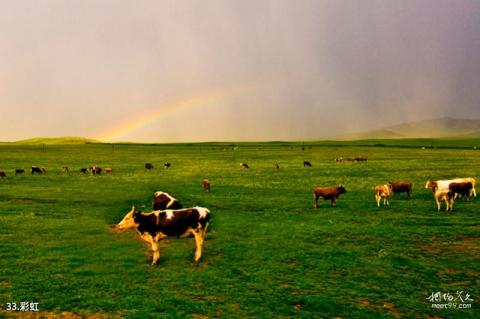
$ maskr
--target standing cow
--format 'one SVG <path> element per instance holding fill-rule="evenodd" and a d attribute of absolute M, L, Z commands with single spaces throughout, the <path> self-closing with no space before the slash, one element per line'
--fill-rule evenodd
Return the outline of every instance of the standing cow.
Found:
<path fill-rule="evenodd" d="M 202 186 L 204 191 L 209 192 L 210 192 L 211 186 L 211 184 L 209 180 L 207 179 L 203 179 L 202 182 Z"/>
<path fill-rule="evenodd" d="M 335 206 L 336 204 L 336 199 L 342 194 L 346 193 L 346 190 L 343 185 L 339 185 L 338 187 L 319 187 L 315 188 L 313 192 L 314 196 L 314 208 L 318 208 L 318 200 L 319 198 L 323 198 L 325 200 L 331 200 L 331 206 Z"/>
<path fill-rule="evenodd" d="M 375 186 L 375 197 L 377 205 L 377 207 L 380 207 L 380 202 L 383 197 L 383 205 L 389 205 L 389 198 L 391 194 L 392 190 L 392 188 L 391 184 L 386 184 L 384 185 L 379 185 Z"/>
<path fill-rule="evenodd" d="M 145 163 L 145 169 L 150 170 L 152 170 L 154 167 L 154 165 L 150 163 Z"/>
<path fill-rule="evenodd" d="M 410 199 L 411 195 L 412 188 L 412 184 L 410 181 L 406 180 L 402 181 L 399 181 L 395 182 L 389 181 L 388 185 L 390 185 L 393 193 L 398 196 L 402 193 L 406 193 L 408 198 Z"/>
<path fill-rule="evenodd" d="M 6 177 L 6 173 L 4 171 L 0 171 L 0 178 L 2 178 Z"/>
<path fill-rule="evenodd" d="M 308 161 L 304 161 L 303 163 L 303 167 L 312 167 L 312 164 Z"/>
<path fill-rule="evenodd" d="M 153 210 L 177 209 L 179 209 L 183 208 L 179 201 L 176 198 L 166 192 L 158 191 L 154 193 L 152 202 Z"/>

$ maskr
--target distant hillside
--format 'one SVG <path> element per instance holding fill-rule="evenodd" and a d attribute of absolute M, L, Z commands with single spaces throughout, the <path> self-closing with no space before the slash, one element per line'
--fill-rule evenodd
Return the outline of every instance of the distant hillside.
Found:
<path fill-rule="evenodd" d="M 15 144 L 78 144 L 97 143 L 101 143 L 101 142 L 93 139 L 89 139 L 80 137 L 56 137 L 52 138 L 41 137 L 37 138 L 34 138 L 22 140 L 15 142 Z"/>
<path fill-rule="evenodd" d="M 446 118 L 437 119 L 406 123 L 386 127 L 382 129 L 349 134 L 335 137 L 335 139 L 347 140 L 366 139 L 381 139 L 416 138 L 453 138 L 457 137 L 468 138 L 480 138 L 480 120 L 474 120 Z"/>

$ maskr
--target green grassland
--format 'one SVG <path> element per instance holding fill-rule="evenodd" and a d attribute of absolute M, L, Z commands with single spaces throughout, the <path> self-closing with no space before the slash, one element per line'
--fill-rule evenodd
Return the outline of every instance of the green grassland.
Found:
<path fill-rule="evenodd" d="M 433 148 L 422 140 L 385 147 L 390 141 L 363 143 L 337 142 L 309 143 L 303 152 L 300 143 L 244 143 L 235 150 L 227 143 L 180 145 L 120 145 L 96 144 L 74 145 L 0 145 L 0 169 L 8 174 L 0 183 L 0 305 L 3 310 L 7 302 L 37 301 L 43 314 L 59 314 L 64 312 L 85 317 L 170 318 L 478 318 L 480 291 L 480 207 L 478 198 L 468 202 L 458 201 L 453 212 L 437 212 L 431 191 L 424 189 L 425 180 L 465 176 L 479 176 L 480 151 L 472 149 L 479 140 L 458 143 L 466 149 L 440 148 L 459 145 L 452 141 L 436 141 Z M 140 241 L 135 231 L 113 234 L 110 226 L 118 222 L 133 204 L 149 209 L 153 191 L 162 190 L 175 195 L 186 206 L 203 205 L 211 210 L 212 218 L 202 260 L 196 264 L 193 260 L 194 244 L 193 238 L 170 239 L 161 243 L 159 265 L 152 267 L 146 244 Z M 414 186 L 412 199 L 393 199 L 389 207 L 375 207 L 373 185 L 396 179 L 410 179 Z M 474 300 L 471 310 L 433 310 L 427 296 L 436 291 L 454 293 L 459 290 L 469 293 Z M 312 188 L 318 185 L 336 185 L 344 183 L 347 191 L 333 208 L 323 201 L 318 209 L 313 208 Z M 81 176 L 77 170 L 92 164 L 113 168 L 113 175 Z M 13 169 L 33 165 L 47 167 L 47 175 L 13 175 Z M 334 163 L 334 157 L 366 156 L 368 163 Z M 212 193 L 202 192 L 200 181 L 206 177 L 212 182 Z M 155 169 L 149 173 L 142 168 L 145 162 L 154 163 Z M 62 165 L 69 165 L 70 175 L 60 174 Z M 303 159 L 311 161 L 313 168 L 302 168 Z M 250 169 L 240 169 L 239 162 L 249 163 Z M 0 310 L 0 317 L 8 317 L 13 313 Z M 173 164 L 170 169 L 162 169 L 164 161 Z M 274 170 L 274 162 L 280 162 L 281 170 Z"/>

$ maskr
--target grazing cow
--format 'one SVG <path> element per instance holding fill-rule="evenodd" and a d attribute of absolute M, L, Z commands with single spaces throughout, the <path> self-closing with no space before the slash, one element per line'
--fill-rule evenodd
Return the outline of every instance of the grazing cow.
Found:
<path fill-rule="evenodd" d="M 244 169 L 249 169 L 249 165 L 245 163 L 240 163 L 240 167 Z"/>
<path fill-rule="evenodd" d="M 40 169 L 42 173 L 42 174 L 46 174 L 46 168 L 44 167 L 40 167 Z"/>
<path fill-rule="evenodd" d="M 395 182 L 389 181 L 389 183 L 387 184 L 391 185 L 391 188 L 395 196 L 396 195 L 400 195 L 400 193 L 405 192 L 409 199 L 411 196 L 412 184 L 410 181 L 404 180 L 406 181 L 399 181 Z"/>
<path fill-rule="evenodd" d="M 176 198 L 165 192 L 159 191 L 158 191 L 154 193 L 152 205 L 154 210 L 176 209 L 180 209 L 183 208 L 179 201 Z"/>
<path fill-rule="evenodd" d="M 62 173 L 64 173 L 69 174 L 69 170 L 68 166 L 63 166 L 62 169 Z"/>
<path fill-rule="evenodd" d="M 102 168 L 101 168 L 97 166 L 90 166 L 89 169 L 92 175 L 100 175 L 102 171 Z"/>
<path fill-rule="evenodd" d="M 43 174 L 43 172 L 40 167 L 36 166 L 32 166 L 31 169 L 31 174 Z"/>
<path fill-rule="evenodd" d="M 154 165 L 150 163 L 145 163 L 145 169 L 150 170 L 152 170 L 154 167 Z"/>
<path fill-rule="evenodd" d="M 389 198 L 391 194 L 392 190 L 392 185 L 390 184 L 387 184 L 383 185 L 379 185 L 375 186 L 375 197 L 377 205 L 377 207 L 380 207 L 380 202 L 383 197 L 384 201 L 383 199 L 383 205 L 389 205 Z"/>
<path fill-rule="evenodd" d="M 167 169 L 171 167 L 171 164 L 167 162 L 167 163 L 164 164 L 164 168 Z"/>
<path fill-rule="evenodd" d="M 343 157 L 339 157 L 335 159 L 336 163 L 339 163 L 344 161 Z"/>
<path fill-rule="evenodd" d="M 280 167 L 279 163 L 275 163 L 274 165 L 277 170 L 281 168 Z"/>
<path fill-rule="evenodd" d="M 111 174 L 112 172 L 112 168 L 105 168 L 105 173 L 107 174 Z"/>
<path fill-rule="evenodd" d="M 15 169 L 15 175 L 22 174 L 26 173 L 25 172 L 25 170 L 23 169 Z"/>
<path fill-rule="evenodd" d="M 203 179 L 202 182 L 203 190 L 207 192 L 210 192 L 211 186 L 210 181 L 207 179 Z"/>
<path fill-rule="evenodd" d="M 87 173 L 87 168 L 81 168 L 80 171 L 80 173 L 85 174 Z"/>
<path fill-rule="evenodd" d="M 353 161 L 360 162 L 366 162 L 367 160 L 367 158 L 363 157 L 357 157 L 353 159 Z"/>
<path fill-rule="evenodd" d="M 116 225 L 115 229 L 119 231 L 135 228 L 140 235 L 141 239 L 151 244 L 151 247 L 153 252 L 152 265 L 155 265 L 160 257 L 158 241 L 165 238 L 185 236 L 191 233 L 195 237 L 196 248 L 194 260 L 197 261 L 201 258 L 203 245 L 210 218 L 210 212 L 207 208 L 197 207 L 175 210 L 169 210 L 146 212 L 136 211 L 133 205 L 131 210 L 127 213 L 120 223 Z"/>
<path fill-rule="evenodd" d="M 338 187 L 319 187 L 315 188 L 313 192 L 314 194 L 314 207 L 318 209 L 318 199 L 321 198 L 325 200 L 331 199 L 331 206 L 335 206 L 336 204 L 336 200 L 341 194 L 346 193 L 346 190 L 343 185 L 339 185 Z"/>
<path fill-rule="evenodd" d="M 312 164 L 308 161 L 304 161 L 303 163 L 303 167 L 312 167 Z"/>
<path fill-rule="evenodd" d="M 443 184 L 438 182 L 428 181 L 426 185 L 426 188 L 431 188 L 433 192 L 434 198 L 436 202 L 438 210 L 439 212 L 441 209 L 441 201 L 444 201 L 446 205 L 446 211 L 451 210 L 452 210 L 454 201 L 454 199 L 449 189 L 446 189 L 439 186 Z"/>
<path fill-rule="evenodd" d="M 449 188 L 451 195 L 455 200 L 459 194 L 463 199 L 468 199 L 472 193 L 472 190 L 473 186 L 471 182 L 453 182 L 449 184 Z"/>
<path fill-rule="evenodd" d="M 6 177 L 6 173 L 4 171 L 0 171 L 0 178 L 2 178 Z"/>

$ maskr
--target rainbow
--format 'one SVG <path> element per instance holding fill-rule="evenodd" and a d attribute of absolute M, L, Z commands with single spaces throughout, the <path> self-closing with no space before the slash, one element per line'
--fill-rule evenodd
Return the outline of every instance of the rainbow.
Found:
<path fill-rule="evenodd" d="M 167 104 L 162 105 L 125 123 L 120 126 L 100 134 L 95 138 L 104 141 L 114 141 L 137 129 L 148 125 L 162 118 L 185 109 L 188 109 L 201 106 L 225 97 L 225 95 L 220 92 L 215 92 Z"/>

